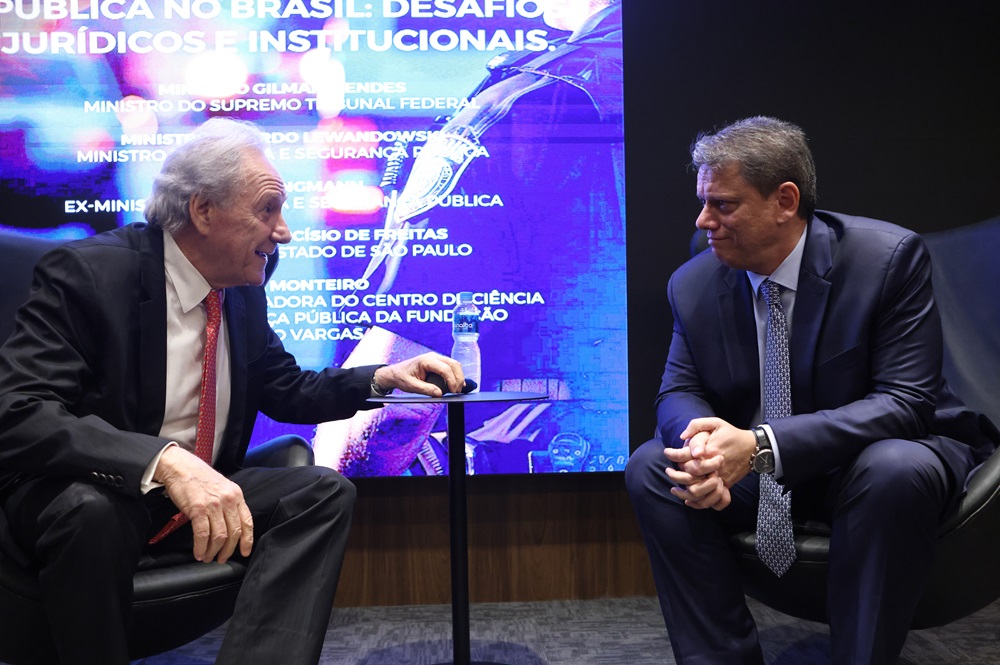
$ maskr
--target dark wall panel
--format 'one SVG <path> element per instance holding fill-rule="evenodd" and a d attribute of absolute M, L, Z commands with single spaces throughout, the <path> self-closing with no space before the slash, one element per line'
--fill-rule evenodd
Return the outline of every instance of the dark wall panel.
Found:
<path fill-rule="evenodd" d="M 924 233 L 969 224 L 1000 214 L 996 193 L 1000 184 L 1000 109 L 992 100 L 1000 57 L 996 44 L 997 8 L 987 2 L 890 3 L 709 1 L 699 2 L 625 2 L 625 33 L 631 424 L 634 445 L 652 432 L 655 422 L 651 407 L 663 368 L 670 323 L 665 292 L 667 277 L 685 259 L 698 208 L 687 148 L 698 133 L 752 115 L 772 115 L 799 124 L 807 132 L 817 163 L 820 207 L 884 219 Z"/>

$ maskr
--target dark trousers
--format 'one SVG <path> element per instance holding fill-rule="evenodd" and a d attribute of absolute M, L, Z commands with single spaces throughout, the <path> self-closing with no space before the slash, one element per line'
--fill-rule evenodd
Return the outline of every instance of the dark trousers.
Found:
<path fill-rule="evenodd" d="M 176 510 L 168 498 L 158 493 L 137 499 L 88 482 L 41 477 L 23 482 L 3 503 L 15 543 L 39 564 L 39 577 L 54 645 L 61 665 L 80 663 L 120 665 L 128 664 L 127 639 L 134 570 L 142 552 L 192 551 L 192 530 L 188 524 L 151 549 L 146 542 Z M 326 467 L 246 468 L 229 476 L 241 488 L 254 520 L 254 545 L 237 603 L 216 663 L 279 663 L 290 665 L 318 663 L 332 608 L 356 495 L 354 486 L 337 472 Z"/>
<path fill-rule="evenodd" d="M 902 648 L 933 557 L 933 546 L 940 519 L 953 505 L 961 488 L 950 478 L 964 476 L 968 469 L 950 471 L 929 447 L 912 441 L 892 439 L 870 444 L 852 463 L 827 477 L 792 492 L 793 517 L 825 520 L 832 527 L 828 579 L 828 605 L 833 661 L 837 665 L 895 663 Z M 756 627 L 745 602 L 735 556 L 728 539 L 735 532 L 755 529 L 758 494 L 756 474 L 750 474 L 731 489 L 732 505 L 720 511 L 690 509 L 671 494 L 662 441 L 656 438 L 637 449 L 628 462 L 625 479 L 648 551 L 661 607 L 677 664 L 763 664 Z"/>

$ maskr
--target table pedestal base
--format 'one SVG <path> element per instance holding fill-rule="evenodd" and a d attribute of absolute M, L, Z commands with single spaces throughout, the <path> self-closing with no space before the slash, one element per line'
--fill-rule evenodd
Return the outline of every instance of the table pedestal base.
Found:
<path fill-rule="evenodd" d="M 443 403 L 447 405 L 447 428 L 449 459 L 449 496 L 453 635 L 453 660 L 438 665 L 504 665 L 485 661 L 472 661 L 470 653 L 469 597 L 468 578 L 467 505 L 465 439 L 465 404 L 475 402 L 505 402 L 546 399 L 547 395 L 540 393 L 482 392 L 433 398 L 417 396 L 389 396 L 368 399 L 373 402 L 384 404 L 399 403 Z"/>

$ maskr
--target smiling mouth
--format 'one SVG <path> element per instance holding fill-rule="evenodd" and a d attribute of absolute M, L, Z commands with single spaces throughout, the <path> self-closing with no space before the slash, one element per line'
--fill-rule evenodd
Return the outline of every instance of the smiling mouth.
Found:
<path fill-rule="evenodd" d="M 259 251 L 254 252 L 259 256 L 263 258 L 265 260 L 265 264 L 268 261 L 269 255 L 266 253 Z"/>

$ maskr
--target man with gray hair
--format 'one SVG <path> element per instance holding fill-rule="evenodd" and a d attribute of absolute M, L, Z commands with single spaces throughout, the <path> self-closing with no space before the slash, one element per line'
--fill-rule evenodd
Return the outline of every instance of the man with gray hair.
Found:
<path fill-rule="evenodd" d="M 278 244 L 291 240 L 282 212 L 286 194 L 283 180 L 269 160 L 260 130 L 247 123 L 218 118 L 207 121 L 166 159 L 146 209 L 147 224 L 135 224 L 61 246 L 39 260 L 30 297 L 18 314 L 15 331 L 0 351 L 0 503 L 14 542 L 37 566 L 57 662 L 126 665 L 133 576 L 142 553 L 186 552 L 199 561 L 248 560 L 248 569 L 217 663 L 316 663 L 319 658 L 342 563 L 355 495 L 352 483 L 328 467 L 241 468 L 258 411 L 282 422 L 315 423 L 348 417 L 372 405 L 365 400 L 396 388 L 440 397 L 442 390 L 425 381 L 430 371 L 442 375 L 451 391 L 460 391 L 464 381 L 459 363 L 431 352 L 393 365 L 311 371 L 301 369 L 269 326 L 263 285 Z"/>
<path fill-rule="evenodd" d="M 772 118 L 754 117 L 699 137 L 691 151 L 702 208 L 695 225 L 706 233 L 710 248 L 681 266 L 670 279 L 668 293 L 674 323 L 664 375 L 656 403 L 658 437 L 636 449 L 626 468 L 626 481 L 648 550 L 663 614 L 677 663 L 763 663 L 756 627 L 746 605 L 730 535 L 756 527 L 758 554 L 778 578 L 794 563 L 791 518 L 821 520 L 831 526 L 828 609 L 834 664 L 894 663 L 900 653 L 931 561 L 937 527 L 961 494 L 967 473 L 996 447 L 995 431 L 987 436 L 942 380 L 942 331 L 932 292 L 929 255 L 920 236 L 886 222 L 816 210 L 816 177 L 812 156 L 801 128 Z"/>

